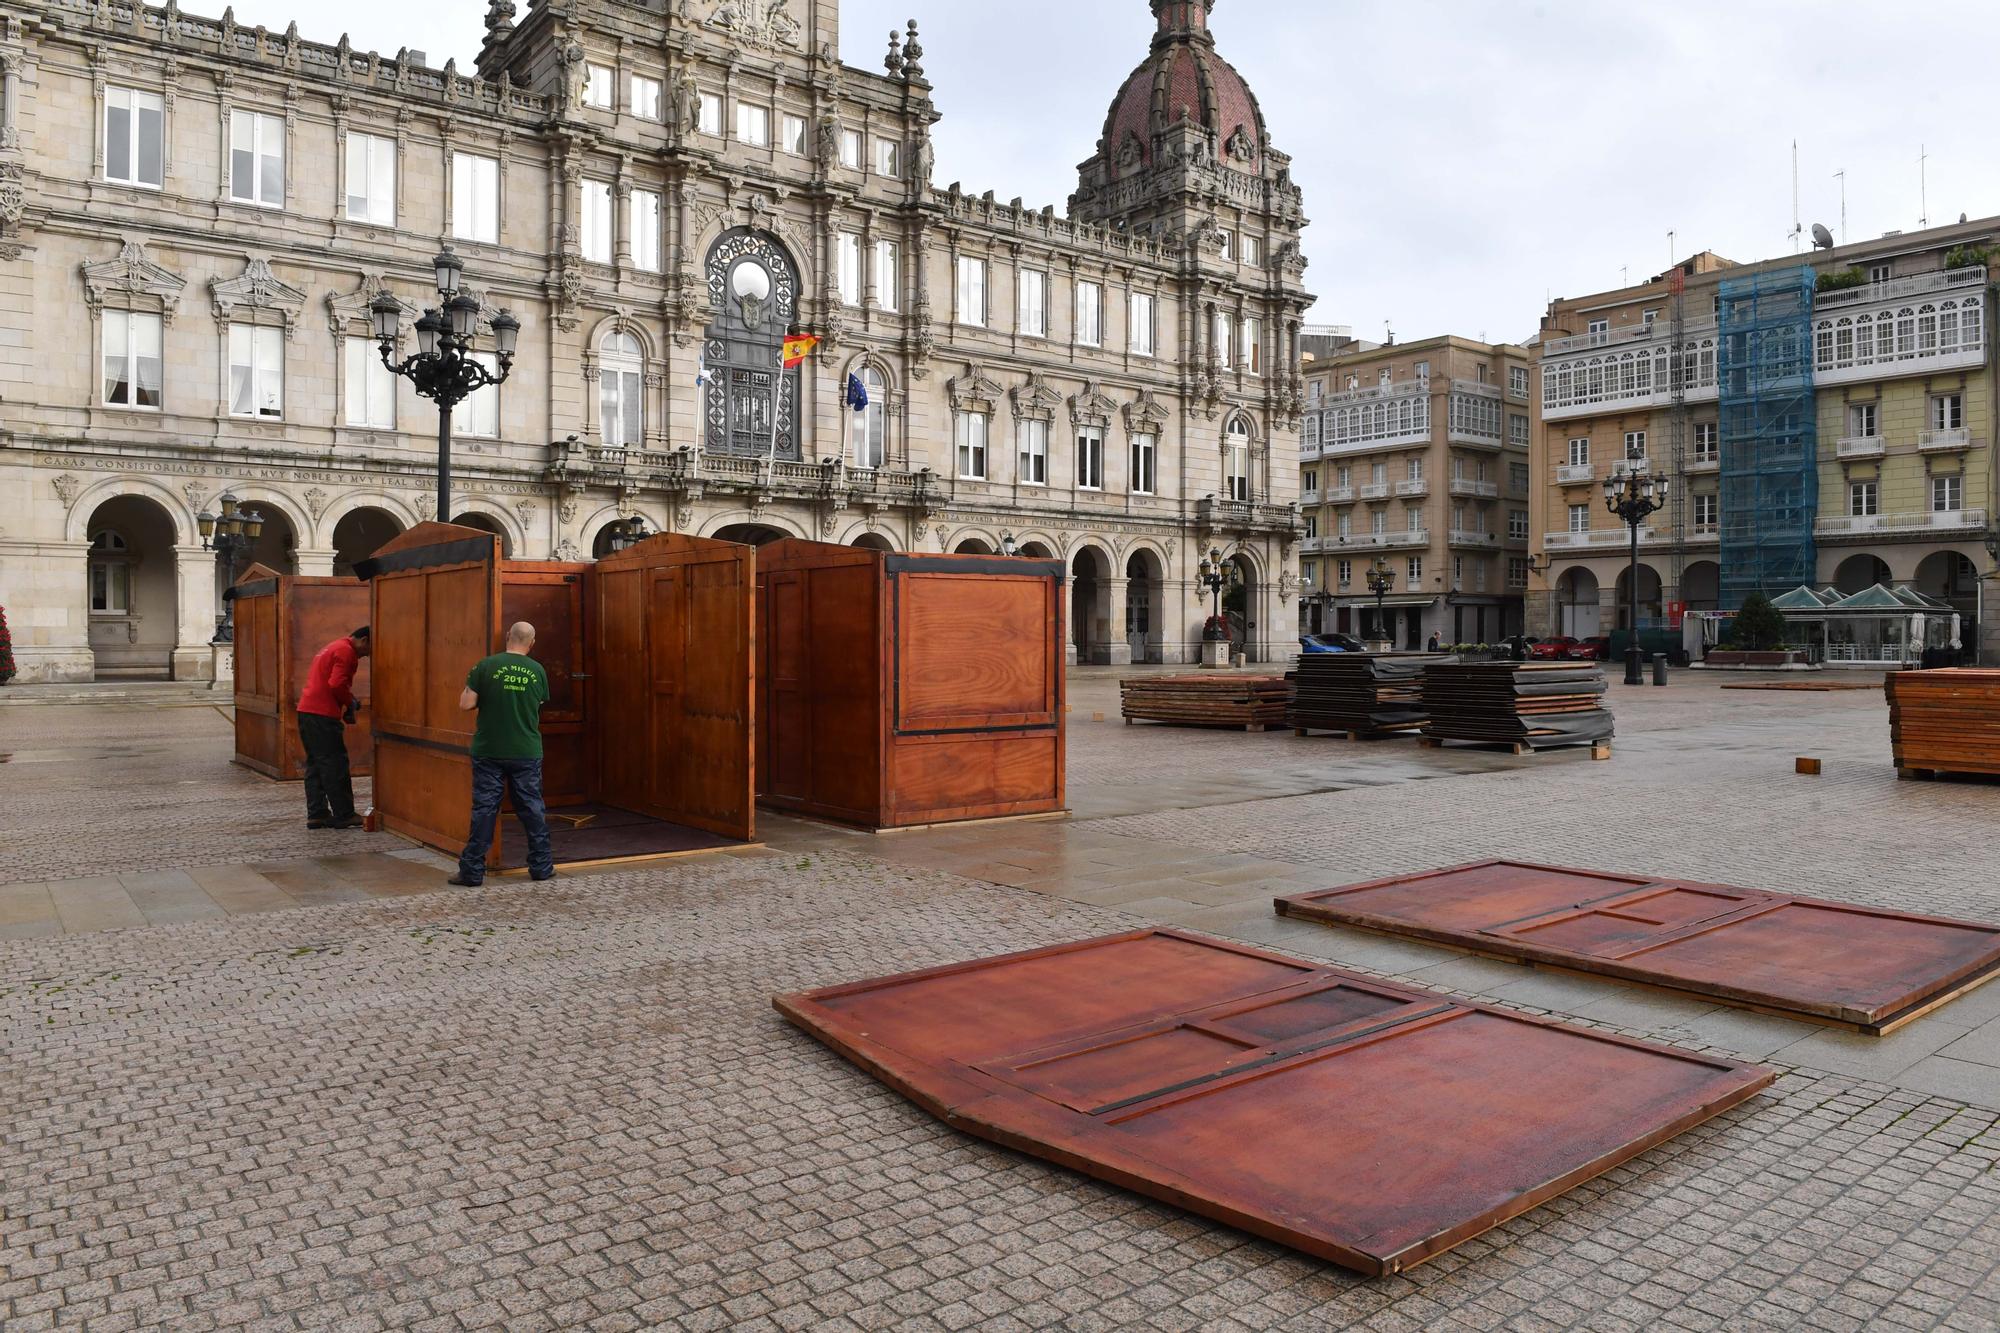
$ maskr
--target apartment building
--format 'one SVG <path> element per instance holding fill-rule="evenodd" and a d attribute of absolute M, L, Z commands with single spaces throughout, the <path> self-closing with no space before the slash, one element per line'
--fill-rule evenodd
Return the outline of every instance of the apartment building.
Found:
<path fill-rule="evenodd" d="M 1306 528 L 1301 629 L 1368 635 L 1375 625 L 1379 600 L 1386 635 L 1402 647 L 1421 648 L 1435 632 L 1446 643 L 1485 643 L 1521 631 L 1528 568 L 1533 410 L 1529 350 L 1446 335 L 1412 343 L 1369 346 L 1305 364 L 1307 404 L 1301 443 L 1301 502 Z M 1379 598 L 1369 585 L 1369 572 L 1385 567 L 1392 587 Z"/>
<path fill-rule="evenodd" d="M 1775 596 L 1804 584 L 1856 592 L 1878 583 L 1903 584 L 1952 604 L 1965 620 L 1964 642 L 1993 656 L 1998 617 L 1984 615 L 1995 499 L 1995 398 L 1990 260 L 2000 221 L 1986 218 L 1744 265 L 1700 254 L 1642 285 L 1551 303 L 1538 341 L 1539 420 L 1533 457 L 1535 558 L 1528 601 L 1528 632 L 1590 635 L 1629 623 L 1629 530 L 1605 506 L 1602 484 L 1615 469 L 1636 468 L 1672 478 L 1672 502 L 1641 529 L 1638 597 L 1641 628 L 1679 628 L 1686 612 L 1732 608 L 1753 591 Z"/>

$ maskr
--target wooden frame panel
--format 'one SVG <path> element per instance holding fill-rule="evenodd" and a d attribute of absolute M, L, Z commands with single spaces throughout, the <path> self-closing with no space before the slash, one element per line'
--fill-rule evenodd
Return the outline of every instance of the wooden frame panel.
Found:
<path fill-rule="evenodd" d="M 1485 955 L 1617 979 L 1881 1036 L 2000 973 L 2000 927 L 1726 886 L 1498 860 L 1276 899 L 1278 914 L 1425 940 Z"/>
<path fill-rule="evenodd" d="M 1300 959 L 1169 930 L 1146 930 L 775 998 L 785 1017 L 950 1125 L 1375 1276 L 1406 1270 L 1757 1094 L 1774 1076 L 1757 1067 L 1612 1036 L 1350 974 Z"/>
<path fill-rule="evenodd" d="M 278 780 L 295 781 L 304 777 L 304 753 L 297 729 L 297 703 L 306 683 L 313 658 L 329 642 L 370 621 L 370 593 L 365 584 L 355 580 L 281 575 L 256 564 L 233 587 L 235 638 L 235 762 Z M 360 709 L 357 723 L 345 730 L 351 772 L 361 777 L 372 773 L 371 660 L 363 657 L 353 687 Z"/>

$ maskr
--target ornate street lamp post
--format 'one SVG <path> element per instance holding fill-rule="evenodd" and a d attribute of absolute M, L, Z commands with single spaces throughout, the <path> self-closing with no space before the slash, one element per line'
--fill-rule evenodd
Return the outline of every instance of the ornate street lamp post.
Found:
<path fill-rule="evenodd" d="M 1385 642 L 1385 614 L 1384 603 L 1387 593 L 1394 585 L 1394 572 L 1382 557 L 1377 555 L 1367 572 L 1366 578 L 1367 586 L 1377 599 L 1374 642 Z"/>
<path fill-rule="evenodd" d="M 383 363 L 392 373 L 411 380 L 420 395 L 435 400 L 439 409 L 437 514 L 440 521 L 451 521 L 450 477 L 451 424 L 452 410 L 472 392 L 504 382 L 509 375 L 522 325 L 504 308 L 491 319 L 498 372 L 490 371 L 473 356 L 481 304 L 462 289 L 463 264 L 447 245 L 433 261 L 439 304 L 425 309 L 416 323 L 419 351 L 398 364 L 394 356 L 402 305 L 394 295 L 384 290 L 370 304 L 372 323 Z"/>
<path fill-rule="evenodd" d="M 239 499 L 226 491 L 219 499 L 220 516 L 203 510 L 196 518 L 204 549 L 213 551 L 223 575 L 223 613 L 217 617 L 217 627 L 212 644 L 233 643 L 233 591 L 239 561 L 250 552 L 260 535 L 264 520 L 256 511 L 241 509 Z"/>
<path fill-rule="evenodd" d="M 610 554 L 618 554 L 631 548 L 653 536 L 643 515 L 635 515 L 629 519 L 610 525 L 607 542 Z"/>
<path fill-rule="evenodd" d="M 1630 531 L 1629 592 L 1628 602 L 1630 638 L 1627 645 L 1625 684 L 1643 685 L 1639 636 L 1639 529 L 1646 519 L 1666 506 L 1672 481 L 1666 476 L 1626 471 L 1615 472 L 1605 480 L 1603 488 L 1607 509 L 1626 523 Z"/>
<path fill-rule="evenodd" d="M 1233 562 L 1226 562 L 1219 548 L 1212 548 L 1198 566 L 1197 584 L 1208 591 L 1213 600 L 1213 611 L 1203 637 L 1211 641 L 1219 641 L 1228 639 L 1228 628 L 1222 617 L 1222 592 L 1235 580 L 1236 568 Z"/>

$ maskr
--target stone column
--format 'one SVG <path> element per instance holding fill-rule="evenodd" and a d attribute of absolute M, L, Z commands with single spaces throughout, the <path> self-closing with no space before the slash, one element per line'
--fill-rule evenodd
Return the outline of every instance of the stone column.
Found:
<path fill-rule="evenodd" d="M 1105 641 L 1107 646 L 1104 659 L 1107 664 L 1115 666 L 1131 665 L 1133 659 L 1126 633 L 1126 620 L 1129 590 L 1128 581 L 1119 570 L 1109 578 L 1101 604 L 1106 608 Z"/>
<path fill-rule="evenodd" d="M 172 657 L 172 677 L 176 680 L 209 680 L 213 678 L 214 660 L 211 643 L 215 633 L 218 614 L 216 560 L 214 553 L 197 544 L 174 546 L 177 600 L 176 639 Z"/>
<path fill-rule="evenodd" d="M 294 552 L 298 575 L 310 577 L 331 577 L 334 572 L 335 551 L 331 549 L 310 549 L 300 548 Z"/>
<path fill-rule="evenodd" d="M 96 662 L 89 643 L 87 588 L 89 547 L 87 542 L 0 542 L 0 604 L 7 608 L 19 683 L 89 682 L 93 677 Z"/>

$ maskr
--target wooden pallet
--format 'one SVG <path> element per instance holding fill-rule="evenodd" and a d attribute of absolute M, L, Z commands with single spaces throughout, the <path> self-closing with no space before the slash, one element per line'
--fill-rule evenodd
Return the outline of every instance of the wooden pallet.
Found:
<path fill-rule="evenodd" d="M 1581 748 L 1588 744 L 1593 761 L 1609 760 L 1612 756 L 1612 745 L 1610 741 L 1578 741 L 1567 744 L 1546 744 L 1538 747 L 1525 741 L 1481 740 L 1452 737 L 1448 738 L 1425 736 L 1420 739 L 1420 746 L 1431 749 L 1441 749 L 1451 744 L 1468 748 L 1503 749 L 1519 756 L 1551 751 Z"/>
<path fill-rule="evenodd" d="M 1313 725 L 1294 725 L 1293 730 L 1296 737 L 1323 736 L 1355 742 L 1405 737 L 1418 733 L 1423 725 L 1421 721 L 1396 726 L 1361 729 L 1346 729 Z"/>
<path fill-rule="evenodd" d="M 1886 678 L 1885 691 L 1890 707 L 1892 755 L 1900 773 L 1946 773 L 2000 775 L 2000 671 L 1964 669 L 1893 672 Z"/>

